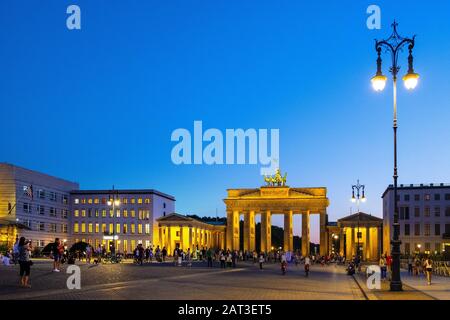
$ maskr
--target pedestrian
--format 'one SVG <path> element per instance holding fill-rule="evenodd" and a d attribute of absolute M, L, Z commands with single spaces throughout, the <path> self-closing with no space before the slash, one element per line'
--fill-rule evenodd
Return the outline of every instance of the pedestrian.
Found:
<path fill-rule="evenodd" d="M 413 274 L 413 260 L 411 256 L 408 256 L 408 274 L 411 275 Z"/>
<path fill-rule="evenodd" d="M 207 253 L 206 251 L 207 261 L 207 266 L 209 267 L 213 267 L 212 260 L 212 253 L 211 248 L 208 248 Z"/>
<path fill-rule="evenodd" d="M 31 288 L 31 286 L 29 283 L 30 271 L 32 263 L 33 264 L 31 260 L 30 259 L 31 246 L 30 241 L 25 241 L 25 237 L 21 237 L 18 244 L 19 255 L 18 256 L 18 260 L 20 267 L 20 273 L 21 281 L 20 283 L 22 287 Z"/>
<path fill-rule="evenodd" d="M 309 256 L 305 256 L 304 263 L 305 276 L 308 277 L 309 273 L 310 265 L 310 260 Z"/>
<path fill-rule="evenodd" d="M 53 272 L 60 272 L 59 268 L 60 264 L 61 257 L 60 252 L 60 247 L 59 249 L 60 244 L 60 240 L 59 238 L 55 238 L 55 242 L 52 244 L 51 249 L 51 253 L 53 257 Z"/>
<path fill-rule="evenodd" d="M 225 263 L 226 259 L 225 255 L 223 251 L 221 251 L 220 254 L 220 266 L 221 268 L 225 268 L 226 267 Z"/>
<path fill-rule="evenodd" d="M 429 256 L 427 257 L 424 263 L 424 269 L 426 273 L 428 285 L 431 285 L 431 281 L 433 268 L 433 263 Z"/>
<path fill-rule="evenodd" d="M 86 247 L 86 261 L 89 265 L 91 260 L 92 254 L 92 249 L 90 245 L 88 244 Z"/>
<path fill-rule="evenodd" d="M 13 249 L 13 253 L 12 257 L 14 261 L 14 265 L 16 265 L 18 261 L 19 251 L 19 247 L 18 249 L 19 244 L 19 240 L 18 236 L 16 236 L 15 245 L 14 243 Z"/>
<path fill-rule="evenodd" d="M 259 262 L 260 270 L 263 270 L 263 265 L 265 258 L 264 260 L 264 256 L 262 252 L 261 251 L 259 258 Z"/>
<path fill-rule="evenodd" d="M 165 262 L 165 259 L 167 255 L 167 251 L 166 247 L 163 247 L 162 252 L 162 261 Z"/>
<path fill-rule="evenodd" d="M 381 273 L 381 278 L 382 280 L 386 279 L 386 268 L 387 270 L 386 264 L 386 260 L 384 256 L 381 256 L 379 261 L 379 265 Z"/>
<path fill-rule="evenodd" d="M 228 251 L 226 258 L 227 266 L 228 267 L 230 267 L 231 269 L 232 265 L 232 253 Z"/>

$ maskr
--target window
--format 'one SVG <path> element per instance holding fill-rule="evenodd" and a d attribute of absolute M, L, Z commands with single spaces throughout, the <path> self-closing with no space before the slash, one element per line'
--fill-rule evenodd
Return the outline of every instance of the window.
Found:
<path fill-rule="evenodd" d="M 79 217 L 79 210 L 77 209 L 75 210 L 74 211 L 74 217 Z"/>
<path fill-rule="evenodd" d="M 139 209 L 138 212 L 138 218 L 139 220 L 143 220 L 144 218 L 144 214 L 142 209 Z"/>
<path fill-rule="evenodd" d="M 106 198 L 102 198 L 101 201 L 102 204 L 106 204 Z"/>
<path fill-rule="evenodd" d="M 430 194 L 425 194 L 424 200 L 427 201 L 429 201 L 431 197 Z"/>
<path fill-rule="evenodd" d="M 404 246 L 405 250 L 405 254 L 410 254 L 410 243 L 405 243 Z"/>
<path fill-rule="evenodd" d="M 94 204 L 99 204 L 99 198 L 95 198 L 94 200 Z"/>
<path fill-rule="evenodd" d="M 64 233 L 68 233 L 68 225 L 66 224 L 62 224 L 61 227 L 61 232 Z"/>
<path fill-rule="evenodd" d="M 74 233 L 78 233 L 79 231 L 79 224 L 78 223 L 74 223 L 74 229 L 73 227 Z"/>
<path fill-rule="evenodd" d="M 434 212 L 435 210 L 435 217 L 440 217 L 440 207 L 435 207 L 434 210 L 435 208 Z"/>
<path fill-rule="evenodd" d="M 93 225 L 94 224 L 90 223 L 88 225 L 88 232 L 91 233 L 93 232 Z"/>
<path fill-rule="evenodd" d="M 81 233 L 85 233 L 86 231 L 86 224 L 85 223 L 81 223 Z"/>
<path fill-rule="evenodd" d="M 135 224 L 131 224 L 131 234 L 134 234 L 135 232 Z"/>
<path fill-rule="evenodd" d="M 427 222 L 424 226 L 424 235 L 426 236 L 430 236 L 430 230 L 431 232 L 430 228 L 430 224 L 428 223 Z"/>
<path fill-rule="evenodd" d="M 79 199 L 77 198 L 74 199 L 74 204 L 79 204 Z"/>
<path fill-rule="evenodd" d="M 420 217 L 420 207 L 415 207 L 414 210 L 414 216 L 416 217 Z"/>
<path fill-rule="evenodd" d="M 42 199 L 45 199 L 45 191 L 43 189 L 39 189 L 38 192 L 38 197 Z"/>
<path fill-rule="evenodd" d="M 38 225 L 38 231 L 45 231 L 45 223 L 43 222 L 39 222 Z"/>
<path fill-rule="evenodd" d="M 128 217 L 128 210 L 123 210 L 123 217 L 126 218 Z"/>
<path fill-rule="evenodd" d="M 400 207 L 400 220 L 409 220 L 409 207 Z"/>
<path fill-rule="evenodd" d="M 445 232 L 446 234 L 450 234 L 450 224 L 446 223 L 448 224 L 445 224 Z"/>
<path fill-rule="evenodd" d="M 415 194 L 414 197 L 415 202 L 416 201 L 420 201 L 420 194 Z"/>
<path fill-rule="evenodd" d="M 106 217 L 106 210 L 104 209 L 102 209 L 102 217 Z"/>
<path fill-rule="evenodd" d="M 63 195 L 62 198 L 62 203 L 64 204 L 68 204 L 68 196 L 67 195 Z"/>
<path fill-rule="evenodd" d="M 135 198 L 130 198 L 130 202 L 131 204 L 135 204 Z"/>
<path fill-rule="evenodd" d="M 126 234 L 127 234 L 128 230 L 128 225 L 127 224 L 123 224 L 123 233 Z"/>
<path fill-rule="evenodd" d="M 102 226 L 102 233 L 106 233 L 106 224 L 103 223 Z"/>
<path fill-rule="evenodd" d="M 31 204 L 29 203 L 24 203 L 23 205 L 23 209 L 25 213 L 31 213 Z"/>
<path fill-rule="evenodd" d="M 163 208 L 166 208 L 166 203 L 164 202 L 163 204 Z"/>
<path fill-rule="evenodd" d="M 109 226 L 109 232 L 111 235 L 114 231 L 113 227 L 114 229 L 114 227 L 112 223 L 110 223 Z"/>
<path fill-rule="evenodd" d="M 446 193 L 448 194 L 445 194 L 445 200 L 450 200 L 450 193 Z"/>
<path fill-rule="evenodd" d="M 86 210 L 82 209 L 84 210 L 81 210 L 81 215 L 82 217 L 86 217 Z"/>
<path fill-rule="evenodd" d="M 145 198 L 145 204 L 149 204 L 150 202 L 150 198 Z"/>
<path fill-rule="evenodd" d="M 429 254 L 430 249 L 431 247 L 430 243 L 425 243 L 425 253 Z"/>
<path fill-rule="evenodd" d="M 67 219 L 68 217 L 68 211 L 67 209 L 62 209 L 61 212 L 62 219 L 63 218 Z"/>
<path fill-rule="evenodd" d="M 116 226 L 116 233 L 118 233 L 118 235 L 121 231 L 121 227 L 120 223 L 117 223 Z"/>
<path fill-rule="evenodd" d="M 405 236 L 409 236 L 410 234 L 410 224 L 405 224 L 404 227 L 404 234 Z"/>
<path fill-rule="evenodd" d="M 50 192 L 49 194 L 49 198 L 51 201 L 55 201 L 57 200 L 57 196 L 55 192 Z"/>
<path fill-rule="evenodd" d="M 127 204 L 128 203 L 128 199 L 127 198 L 123 198 L 122 201 L 123 204 Z"/>
<path fill-rule="evenodd" d="M 450 216 L 450 206 L 448 206 L 447 208 L 446 206 L 445 212 L 445 216 L 448 217 Z"/>
<path fill-rule="evenodd" d="M 119 218 L 120 218 L 121 214 L 120 209 L 117 209 L 116 212 L 116 217 Z"/>
<path fill-rule="evenodd" d="M 435 224 L 435 236 L 440 236 L 440 224 Z"/>
<path fill-rule="evenodd" d="M 138 198 L 138 204 L 142 204 L 143 202 L 142 198 Z"/>
<path fill-rule="evenodd" d="M 441 244 L 439 243 L 435 243 L 435 249 L 436 253 L 439 253 L 441 250 Z"/>
<path fill-rule="evenodd" d="M 135 210 L 130 210 L 131 217 L 134 218 L 135 218 Z"/>
<path fill-rule="evenodd" d="M 92 204 L 93 203 L 93 199 L 91 198 L 88 199 L 88 204 Z"/>
<path fill-rule="evenodd" d="M 113 210 L 111 209 L 110 208 L 109 213 L 110 218 L 113 218 L 114 216 Z"/>
<path fill-rule="evenodd" d="M 420 236 L 420 224 L 415 224 L 415 228 L 414 233 L 415 236 Z"/>
<path fill-rule="evenodd" d="M 435 195 L 434 193 L 434 199 L 435 201 L 439 201 L 440 199 L 440 194 L 436 193 Z"/>
<path fill-rule="evenodd" d="M 430 217 L 430 208 L 429 207 L 425 207 L 424 214 L 425 217 Z"/>
<path fill-rule="evenodd" d="M 45 207 L 41 205 L 38 205 L 37 208 L 38 213 L 42 215 L 46 214 L 45 213 Z"/>
<path fill-rule="evenodd" d="M 95 217 L 99 217 L 99 209 L 95 209 Z"/>
<path fill-rule="evenodd" d="M 45 244 L 44 240 L 37 240 L 36 243 L 36 247 L 39 247 L 40 248 L 45 246 Z"/>
<path fill-rule="evenodd" d="M 91 218 L 92 216 L 92 210 L 90 207 L 88 210 L 88 217 Z"/>
<path fill-rule="evenodd" d="M 99 225 L 97 222 L 95 225 L 95 233 L 99 233 Z"/>
<path fill-rule="evenodd" d="M 145 224 L 145 232 L 146 234 L 150 234 L 150 224 Z"/>
<path fill-rule="evenodd" d="M 54 207 L 50 207 L 49 210 L 49 215 L 53 217 L 56 217 L 56 209 Z"/>
<path fill-rule="evenodd" d="M 142 228 L 142 224 L 138 224 L 138 234 L 142 234 L 142 230 L 143 232 Z"/>
<path fill-rule="evenodd" d="M 404 196 L 404 201 L 409 201 L 410 200 L 410 196 L 411 195 L 407 194 L 405 195 Z"/>
<path fill-rule="evenodd" d="M 86 198 L 82 198 L 81 201 L 82 204 L 86 204 Z"/>
<path fill-rule="evenodd" d="M 56 223 L 50 223 L 50 232 L 52 233 L 56 233 L 57 231 L 57 227 Z"/>

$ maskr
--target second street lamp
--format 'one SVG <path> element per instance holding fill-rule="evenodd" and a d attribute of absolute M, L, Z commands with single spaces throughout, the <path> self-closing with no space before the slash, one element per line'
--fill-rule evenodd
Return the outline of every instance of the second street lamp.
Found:
<path fill-rule="evenodd" d="M 360 213 L 359 206 L 360 202 L 364 202 L 366 201 L 365 192 L 365 185 L 363 185 L 359 184 L 359 178 L 356 185 L 352 185 L 352 196 L 351 200 L 352 202 L 357 204 L 358 223 L 357 226 L 357 246 L 356 255 L 359 260 L 361 260 L 360 249 L 360 222 L 359 224 Z M 355 195 L 355 189 L 356 191 L 356 198 Z"/>
<path fill-rule="evenodd" d="M 400 246 L 401 242 L 399 239 L 399 218 L 397 192 L 397 182 L 398 178 L 397 163 L 397 76 L 400 69 L 398 62 L 399 53 L 407 46 L 409 51 L 408 62 L 408 72 L 403 78 L 405 86 L 408 90 L 414 89 L 418 83 L 419 75 L 414 72 L 412 50 L 415 44 L 415 35 L 411 38 L 405 38 L 400 36 L 397 31 L 398 24 L 394 21 L 392 25 L 394 31 L 389 38 L 380 41 L 376 40 L 375 48 L 378 55 L 377 62 L 377 70 L 376 74 L 371 80 L 374 90 L 379 91 L 383 90 L 387 81 L 387 77 L 382 74 L 381 66 L 382 62 L 381 57 L 382 48 L 391 55 L 391 60 L 392 64 L 390 70 L 393 80 L 393 119 L 394 141 L 394 174 L 393 172 L 394 188 L 393 194 L 394 202 L 393 229 L 393 235 L 391 243 L 392 247 L 391 253 L 392 257 L 392 279 L 390 285 L 390 291 L 402 291 L 402 283 L 400 277 Z"/>

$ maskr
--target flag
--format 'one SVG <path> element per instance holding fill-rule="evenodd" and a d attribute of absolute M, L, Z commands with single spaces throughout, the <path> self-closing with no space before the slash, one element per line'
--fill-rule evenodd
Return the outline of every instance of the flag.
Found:
<path fill-rule="evenodd" d="M 24 192 L 24 194 L 28 196 L 33 200 L 33 189 L 32 185 L 28 186 L 24 186 L 23 188 Z"/>

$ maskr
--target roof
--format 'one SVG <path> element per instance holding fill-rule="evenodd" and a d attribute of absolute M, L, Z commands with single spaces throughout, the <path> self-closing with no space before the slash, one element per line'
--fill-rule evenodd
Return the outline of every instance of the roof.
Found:
<path fill-rule="evenodd" d="M 170 200 L 176 201 L 174 196 L 169 195 L 153 189 L 124 189 L 104 190 L 106 189 L 100 190 L 94 190 L 90 189 L 92 190 L 73 190 L 72 189 L 71 194 L 75 195 L 96 194 L 103 194 L 107 195 L 118 194 L 152 194 L 160 196 L 166 198 Z"/>
<path fill-rule="evenodd" d="M 15 226 L 20 229 L 24 229 L 31 230 L 31 228 L 26 225 L 13 220 L 0 218 L 0 226 L 11 226 L 11 225 Z"/>
<path fill-rule="evenodd" d="M 191 217 L 176 213 L 171 213 L 167 215 L 162 217 L 161 217 L 155 220 L 163 222 L 164 221 L 181 221 L 190 222 L 194 221 L 198 222 L 215 226 L 218 226 L 225 225 L 223 222 L 219 221 L 205 221 Z"/>
<path fill-rule="evenodd" d="M 383 219 L 379 218 L 363 212 L 360 212 L 338 219 L 338 223 L 347 222 L 377 222 L 382 223 L 383 221 Z"/>
<path fill-rule="evenodd" d="M 431 183 L 429 184 L 402 184 L 398 185 L 397 190 L 408 190 L 433 189 L 450 189 L 450 184 L 445 183 L 433 184 L 435 183 Z M 388 191 L 393 190 L 393 186 L 394 185 L 390 184 L 383 193 L 381 197 L 382 199 L 386 195 Z"/>

